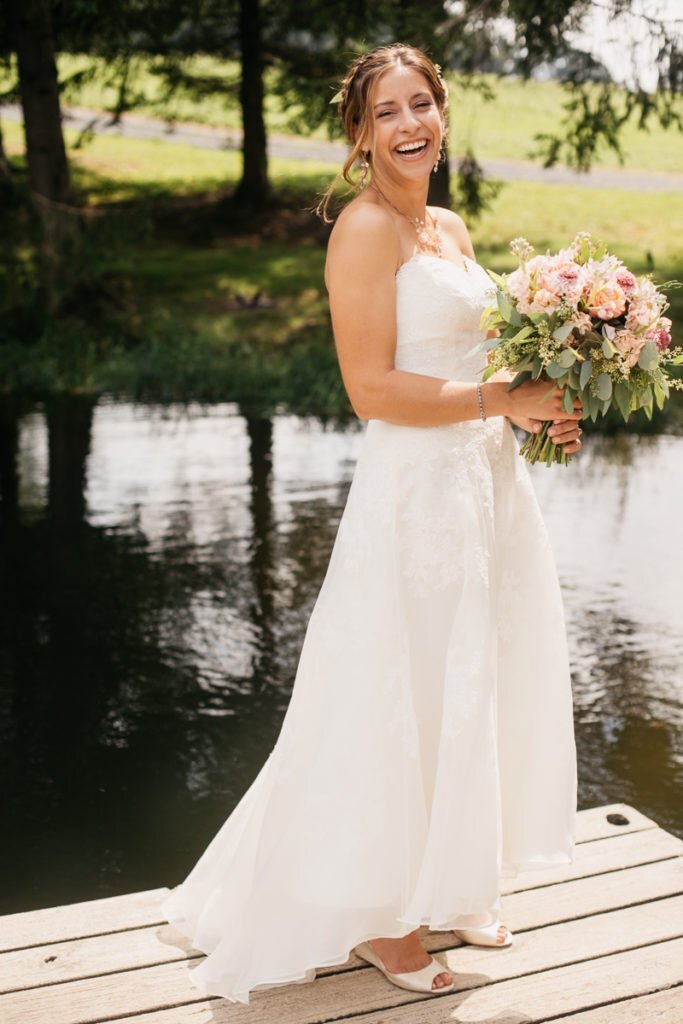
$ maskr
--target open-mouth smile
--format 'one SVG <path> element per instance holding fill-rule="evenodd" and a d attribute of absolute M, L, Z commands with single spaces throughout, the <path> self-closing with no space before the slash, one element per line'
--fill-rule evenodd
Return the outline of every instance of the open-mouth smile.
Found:
<path fill-rule="evenodd" d="M 429 142 L 425 138 L 399 144 L 394 151 L 400 156 L 402 160 L 417 160 L 422 157 L 429 147 Z"/>

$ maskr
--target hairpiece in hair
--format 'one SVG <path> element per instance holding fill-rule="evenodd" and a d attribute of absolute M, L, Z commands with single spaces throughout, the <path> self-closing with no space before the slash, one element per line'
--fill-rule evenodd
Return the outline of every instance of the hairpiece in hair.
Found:
<path fill-rule="evenodd" d="M 370 54 L 366 53 L 356 58 L 347 76 L 342 81 L 340 90 L 332 98 L 329 102 L 332 104 L 339 104 L 344 101 L 348 88 L 354 78 Z"/>

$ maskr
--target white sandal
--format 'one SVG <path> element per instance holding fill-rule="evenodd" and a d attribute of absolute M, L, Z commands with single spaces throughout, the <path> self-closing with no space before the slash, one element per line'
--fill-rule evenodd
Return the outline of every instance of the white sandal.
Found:
<path fill-rule="evenodd" d="M 363 942 L 354 948 L 356 955 L 372 964 L 380 970 L 391 983 L 401 988 L 412 991 L 439 994 L 453 990 L 455 982 L 434 988 L 433 983 L 436 976 L 442 973 L 450 973 L 433 956 L 430 963 L 423 968 L 415 971 L 395 973 L 388 971 L 380 958 L 367 941 Z"/>
<path fill-rule="evenodd" d="M 462 929 L 453 929 L 454 934 L 463 941 L 469 944 L 488 947 L 502 948 L 512 946 L 514 937 L 507 925 L 502 925 L 505 927 L 507 934 L 506 940 L 502 942 L 497 941 L 497 935 L 501 922 L 498 920 L 487 926 Z"/>

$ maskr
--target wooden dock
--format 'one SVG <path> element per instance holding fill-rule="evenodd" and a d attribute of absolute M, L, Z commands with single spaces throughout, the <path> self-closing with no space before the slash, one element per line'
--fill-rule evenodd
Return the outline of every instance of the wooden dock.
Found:
<path fill-rule="evenodd" d="M 457 991 L 438 997 L 422 996 L 392 987 L 377 970 L 353 957 L 345 964 L 319 970 L 316 981 L 253 992 L 249 1006 L 201 996 L 188 980 L 188 969 L 201 957 L 158 913 L 166 888 L 0 917 L 0 1021 L 4 1024 L 85 1024 L 109 1020 L 135 1024 L 252 1024 L 312 1024 L 325 1021 L 352 1021 L 356 1024 L 528 1024 L 559 1019 L 564 1024 L 683 1024 L 683 842 L 628 805 L 612 805 L 581 811 L 578 817 L 578 848 L 575 863 L 566 869 L 521 874 L 504 890 L 504 918 L 516 934 L 516 945 L 503 951 L 460 946 L 451 932 L 424 932 L 425 944 L 457 975 Z"/>

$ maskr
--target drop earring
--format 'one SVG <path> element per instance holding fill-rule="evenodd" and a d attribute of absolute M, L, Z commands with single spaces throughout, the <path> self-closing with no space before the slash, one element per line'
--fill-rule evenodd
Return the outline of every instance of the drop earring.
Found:
<path fill-rule="evenodd" d="M 361 174 L 359 180 L 359 187 L 363 187 L 366 179 L 369 167 L 369 163 L 367 158 L 369 154 L 365 152 L 361 151 L 361 161 L 360 159 Z"/>
<path fill-rule="evenodd" d="M 446 160 L 445 139 L 444 139 L 441 146 L 438 159 L 437 160 L 433 167 L 433 174 L 437 171 L 440 164 Z"/>

